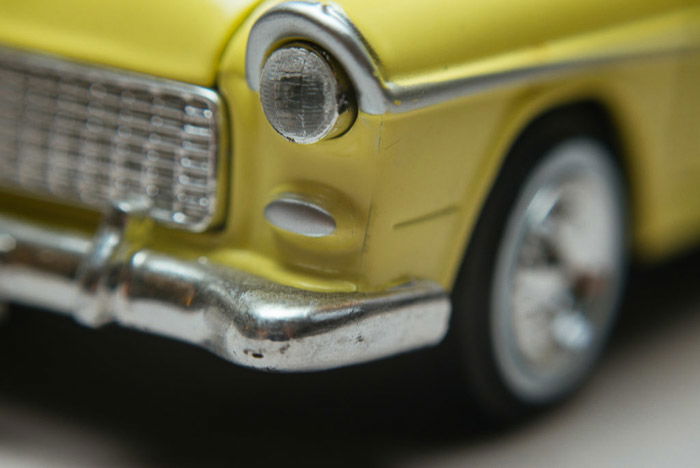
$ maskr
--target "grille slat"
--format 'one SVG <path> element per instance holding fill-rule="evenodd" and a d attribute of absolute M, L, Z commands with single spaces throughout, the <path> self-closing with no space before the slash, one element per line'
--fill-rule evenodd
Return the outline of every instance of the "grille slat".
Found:
<path fill-rule="evenodd" d="M 137 196 L 150 198 L 152 207 L 150 215 L 159 221 L 196 231 L 202 230 L 211 224 L 217 211 L 218 174 L 222 120 L 218 95 L 213 91 L 195 86 L 123 72 L 95 68 L 41 55 L 0 48 L 0 186 L 27 190 L 36 195 L 99 209 L 120 198 Z"/>

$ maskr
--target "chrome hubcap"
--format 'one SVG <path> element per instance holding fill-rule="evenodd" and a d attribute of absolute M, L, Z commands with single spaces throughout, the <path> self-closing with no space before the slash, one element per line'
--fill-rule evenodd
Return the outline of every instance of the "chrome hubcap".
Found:
<path fill-rule="evenodd" d="M 606 149 L 593 140 L 579 139 L 564 143 L 553 150 L 535 169 L 526 181 L 507 223 L 497 258 L 492 294 L 494 313 L 492 331 L 497 361 L 506 382 L 517 395 L 528 401 L 542 401 L 556 397 L 569 389 L 583 377 L 598 353 L 613 317 L 621 281 L 624 213 L 620 205 L 621 195 L 619 182 Z"/>

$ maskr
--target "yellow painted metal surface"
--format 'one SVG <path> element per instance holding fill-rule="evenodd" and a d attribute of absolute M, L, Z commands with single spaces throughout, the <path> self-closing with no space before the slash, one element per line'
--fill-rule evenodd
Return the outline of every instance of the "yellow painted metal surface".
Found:
<path fill-rule="evenodd" d="M 0 41 L 27 47 L 37 47 L 99 63 L 105 63 L 202 84 L 216 81 L 231 111 L 232 166 L 228 221 L 221 229 L 194 235 L 159 227 L 147 243 L 165 253 L 238 267 L 286 284 L 323 291 L 377 289 L 415 277 L 433 279 L 450 288 L 472 228 L 509 146 L 533 118 L 549 109 L 575 101 L 594 100 L 608 109 L 619 130 L 632 189 L 635 246 L 640 254 L 654 259 L 688 245 L 700 236 L 700 84 L 700 7 L 696 0 L 544 1 L 492 0 L 488 1 L 344 0 L 338 2 L 376 51 L 384 77 L 401 84 L 434 82 L 543 64 L 620 55 L 628 58 L 580 68 L 574 73 L 552 74 L 413 112 L 380 116 L 360 114 L 353 128 L 340 138 L 306 146 L 286 142 L 266 123 L 257 94 L 249 89 L 244 77 L 246 38 L 255 19 L 278 0 L 260 5 L 231 35 L 246 7 L 241 2 L 168 1 L 168 11 L 183 21 L 188 14 L 208 23 L 212 34 L 185 27 L 171 47 L 159 36 L 170 22 L 156 19 L 157 7 L 148 6 L 145 20 L 120 20 L 137 38 L 117 34 L 117 25 L 101 38 L 97 30 L 65 17 L 55 23 L 64 25 L 58 47 L 19 32 L 21 25 L 32 25 L 30 12 L 21 20 L 0 17 Z M 312 240 L 273 227 L 263 217 L 264 206 L 281 192 L 303 193 L 337 216 L 337 235 Z M 0 206 L 26 211 L 40 202 L 5 196 Z M 85 35 L 114 44 L 104 49 L 76 45 Z M 21 12 L 24 4 L 49 5 L 49 0 L 5 1 Z M 187 40 L 206 36 L 206 41 L 183 52 Z M 230 15 L 215 19 L 215 9 L 228 4 Z M 137 41 L 143 44 L 142 51 L 119 54 L 120 48 L 131 49 Z M 76 223 L 86 222 L 90 215 L 73 214 Z M 99 57 L 98 50 L 115 53 L 114 58 Z M 62 4 L 79 5 L 80 0 L 69 0 Z"/>
<path fill-rule="evenodd" d="M 439 0 L 428 1 L 412 0 L 345 0 L 340 3 L 381 59 L 386 74 L 393 79 L 423 76 L 437 72 L 456 70 L 480 61 L 520 51 L 529 51 L 546 56 L 549 47 L 570 39 L 613 30 L 631 22 L 642 21 L 697 4 L 695 0 L 528 0 L 497 0 L 465 1 Z M 613 42 L 606 46 L 617 46 Z M 641 35 L 636 39 L 645 40 Z"/>
<path fill-rule="evenodd" d="M 0 5 L 0 43 L 31 49 L 37 49 L 89 62 L 123 68 L 203 85 L 213 85 L 220 56 L 231 34 L 257 1 L 254 0 L 1 0 Z"/>
<path fill-rule="evenodd" d="M 689 183 L 679 184 L 678 173 L 687 171 L 688 163 L 698 158 L 698 146 L 679 142 L 674 122 L 675 104 L 684 91 L 676 84 L 684 76 L 690 87 L 693 76 L 679 68 L 700 44 L 692 35 L 696 2 L 628 1 L 612 7 L 609 16 L 600 14 L 603 2 L 557 2 L 556 12 L 550 3 L 547 18 L 557 18 L 556 35 L 542 25 L 542 15 L 524 15 L 509 2 L 436 2 L 385 2 L 381 4 L 349 0 L 341 5 L 379 55 L 385 78 L 403 84 L 438 81 L 537 65 L 620 55 L 630 58 L 581 69 L 574 74 L 555 75 L 410 113 L 384 116 L 360 115 L 356 126 L 342 138 L 307 147 L 296 146 L 276 136 L 262 116 L 255 94 L 249 91 L 243 77 L 245 40 L 251 19 L 236 36 L 222 64 L 221 85 L 233 107 L 255 118 L 234 125 L 234 134 L 246 133 L 250 141 L 237 140 L 236 154 L 256 153 L 254 159 L 236 158 L 233 229 L 245 233 L 250 247 L 295 268 L 352 279 L 361 288 L 376 288 L 412 277 L 429 277 L 450 287 L 472 227 L 508 147 L 527 123 L 549 108 L 580 100 L 594 100 L 608 108 L 619 130 L 630 172 L 634 203 L 635 243 L 639 253 L 654 258 L 674 251 L 699 236 L 700 202 L 686 199 Z M 362 247 L 353 253 L 333 246 L 332 240 L 305 239 L 293 248 L 260 217 L 267 196 L 290 181 L 300 185 L 326 184 L 350 201 L 362 234 Z M 465 43 L 466 31 L 479 30 L 479 44 Z M 401 18 L 389 26 L 385 17 Z M 494 35 L 499 48 L 492 50 Z"/>

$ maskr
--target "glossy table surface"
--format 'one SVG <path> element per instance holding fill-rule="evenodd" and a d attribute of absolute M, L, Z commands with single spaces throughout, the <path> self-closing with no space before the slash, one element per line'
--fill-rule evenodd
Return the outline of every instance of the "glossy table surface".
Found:
<path fill-rule="evenodd" d="M 217 466 L 286 463 L 294 459 L 304 460 L 307 466 L 327 466 L 330 459 L 334 466 L 487 467 L 554 466 L 578 467 L 599 466 L 698 466 L 700 422 L 700 338 L 700 252 L 663 266 L 634 274 L 614 343 L 593 380 L 571 402 L 516 429 L 491 434 L 463 420 L 453 387 L 433 384 L 444 376 L 432 353 L 413 354 L 370 365 L 313 375 L 269 375 L 236 368 L 204 352 L 173 342 L 120 329 L 86 330 L 59 316 L 17 308 L 0 332 L 0 466 L 16 467 L 149 466 Z"/>

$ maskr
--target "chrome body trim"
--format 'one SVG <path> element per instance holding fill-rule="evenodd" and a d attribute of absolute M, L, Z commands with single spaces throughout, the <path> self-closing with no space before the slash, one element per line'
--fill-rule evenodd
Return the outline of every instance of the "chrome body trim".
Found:
<path fill-rule="evenodd" d="M 181 260 L 144 249 L 125 240 L 124 232 L 134 229 L 147 229 L 147 222 L 137 214 L 143 210 L 137 203 L 123 203 L 106 216 L 103 226 L 92 240 L 84 234 L 56 229 L 0 215 L 0 302 L 18 302 L 66 313 L 91 326 L 114 322 L 125 326 L 174 338 L 201 346 L 232 362 L 254 368 L 281 371 L 302 371 L 326 369 L 376 359 L 439 342 L 447 331 L 450 309 L 448 295 L 442 287 L 430 281 L 419 280 L 377 293 L 327 293 L 311 292 L 277 284 L 241 271 L 201 262 Z"/>
<path fill-rule="evenodd" d="M 249 86 L 256 92 L 260 92 L 260 79 L 265 60 L 273 50 L 286 42 L 303 39 L 318 45 L 329 53 L 341 64 L 355 88 L 360 110 L 370 114 L 381 114 L 386 112 L 390 97 L 381 77 L 374 54 L 360 33 L 353 25 L 339 7 L 331 4 L 310 3 L 298 1 L 290 1 L 278 5 L 270 9 L 258 19 L 251 30 L 246 53 L 246 73 Z"/>
<path fill-rule="evenodd" d="M 200 232 L 222 220 L 225 207 L 227 141 L 226 110 L 217 92 L 207 88 L 115 69 L 77 63 L 70 60 L 45 54 L 0 47 L 0 186 L 84 207 L 103 210 L 115 201 L 137 194 L 150 200 L 149 215 L 158 221 L 173 227 Z"/>
<path fill-rule="evenodd" d="M 276 48 L 292 40 L 307 40 L 322 47 L 335 57 L 344 68 L 355 88 L 360 110 L 366 114 L 377 115 L 407 112 L 431 106 L 463 97 L 534 80 L 576 72 L 586 68 L 622 61 L 688 52 L 684 50 L 657 50 L 629 53 L 604 53 L 567 60 L 546 63 L 438 82 L 428 82 L 405 86 L 389 81 L 383 76 L 380 59 L 338 5 L 295 1 L 289 1 L 275 6 L 263 14 L 254 25 L 250 34 L 246 56 L 246 75 L 249 86 L 253 91 L 259 92 L 261 70 L 267 56 Z"/>

